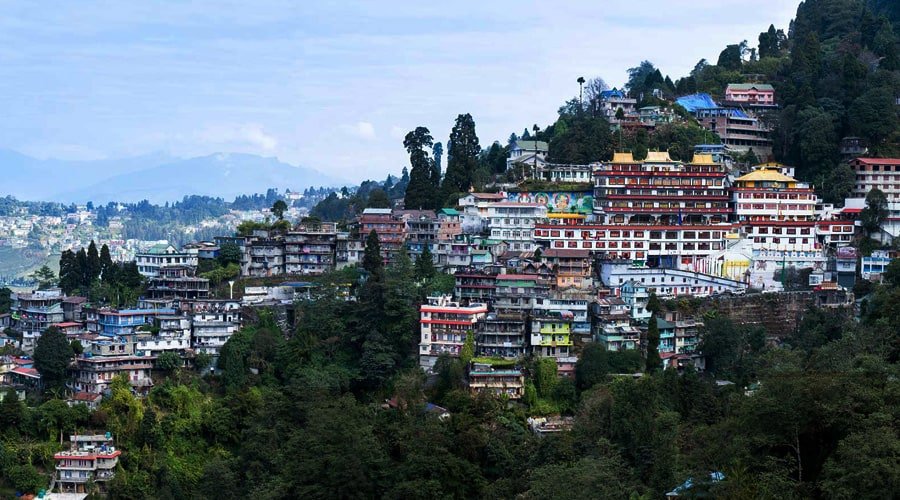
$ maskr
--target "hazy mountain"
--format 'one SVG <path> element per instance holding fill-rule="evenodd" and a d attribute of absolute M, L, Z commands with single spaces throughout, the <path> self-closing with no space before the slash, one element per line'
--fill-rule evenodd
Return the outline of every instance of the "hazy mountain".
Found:
<path fill-rule="evenodd" d="M 124 159 L 87 161 L 40 160 L 13 151 L 0 149 L 0 196 L 12 195 L 19 199 L 70 202 L 138 201 L 142 199 L 159 202 L 180 200 L 184 195 L 197 194 L 221 197 L 230 201 L 236 195 L 264 192 L 269 188 L 300 190 L 310 186 L 344 185 L 347 181 L 330 177 L 317 171 L 280 162 L 275 158 L 267 158 L 249 154 L 222 153 L 180 160 L 162 152 Z"/>
<path fill-rule="evenodd" d="M 59 192 L 83 188 L 99 182 L 115 174 L 123 174 L 145 169 L 174 161 L 174 157 L 164 153 L 154 153 L 134 157 L 108 160 L 76 161 L 51 159 L 41 160 L 14 151 L 0 149 L 0 196 L 11 195 L 23 200 L 67 201 L 52 198 Z"/>
<path fill-rule="evenodd" d="M 264 192 L 269 188 L 300 190 L 310 186 L 333 186 L 344 185 L 344 181 L 327 176 L 318 171 L 281 162 L 274 158 L 267 158 L 249 154 L 220 153 L 212 155 L 173 161 L 165 164 L 113 176 L 86 187 L 62 192 L 54 198 L 66 201 L 105 203 L 109 201 L 138 201 L 144 199 L 157 203 L 179 200 L 186 195 L 194 194 L 221 197 L 229 201 L 238 195 Z"/>

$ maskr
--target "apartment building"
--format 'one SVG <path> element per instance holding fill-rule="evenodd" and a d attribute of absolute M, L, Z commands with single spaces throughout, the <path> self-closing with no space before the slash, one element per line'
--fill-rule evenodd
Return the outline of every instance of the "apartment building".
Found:
<path fill-rule="evenodd" d="M 420 324 L 421 334 L 419 346 L 420 365 L 424 368 L 431 370 L 440 354 L 447 354 L 454 357 L 458 357 L 469 333 L 473 335 L 476 329 L 476 323 L 487 314 L 488 309 L 486 304 L 471 303 L 465 306 L 453 301 L 451 296 L 428 297 L 428 303 L 420 306 Z"/>
<path fill-rule="evenodd" d="M 21 349 L 26 352 L 32 352 L 41 334 L 52 325 L 60 323 L 64 321 L 63 301 L 65 297 L 59 288 L 48 290 L 37 290 L 30 293 L 17 293 L 13 295 L 13 302 L 11 306 L 11 328 L 21 334 Z"/>
<path fill-rule="evenodd" d="M 286 274 L 307 275 L 320 275 L 335 268 L 336 262 L 338 232 L 335 223 L 301 223 L 284 235 L 284 257 Z M 345 259 L 349 258 L 348 254 Z"/>
<path fill-rule="evenodd" d="M 105 491 L 105 483 L 114 477 L 121 451 L 114 446 L 113 438 L 110 433 L 97 435 L 71 435 L 69 441 L 69 449 L 54 454 L 55 466 L 53 481 L 55 491 L 64 494 L 83 494 L 92 493 L 89 489 L 90 483 Z"/>
<path fill-rule="evenodd" d="M 545 205 L 536 203 L 522 203 L 507 201 L 487 204 L 487 212 L 488 228 L 491 239 L 505 241 L 510 251 L 530 251 L 535 248 L 534 237 L 534 229 L 536 224 L 546 218 L 547 209 Z"/>
<path fill-rule="evenodd" d="M 476 333 L 476 351 L 479 356 L 498 357 L 513 359 L 522 357 L 526 354 L 529 338 L 528 333 L 530 325 L 527 312 L 522 311 L 514 312 L 490 312 L 482 319 L 478 321 Z"/>
<path fill-rule="evenodd" d="M 405 222 L 398 216 L 394 215 L 391 209 L 368 208 L 363 211 L 362 215 L 358 218 L 359 232 L 359 241 L 364 245 L 369 234 L 373 231 L 378 235 L 382 256 L 386 264 L 390 262 L 403 245 L 405 238 Z"/>
<path fill-rule="evenodd" d="M 196 268 L 198 264 L 198 253 L 179 250 L 167 243 L 163 243 L 152 246 L 146 252 L 140 252 L 135 255 L 135 260 L 139 272 L 144 276 L 150 278 L 157 276 L 161 268 L 168 266 L 187 266 Z"/>
<path fill-rule="evenodd" d="M 852 198 L 864 199 L 871 190 L 876 188 L 882 191 L 887 198 L 889 215 L 881 228 L 893 237 L 900 235 L 900 158 L 874 158 L 860 157 L 850 160 L 849 164 L 856 174 L 856 182 L 851 193 Z"/>

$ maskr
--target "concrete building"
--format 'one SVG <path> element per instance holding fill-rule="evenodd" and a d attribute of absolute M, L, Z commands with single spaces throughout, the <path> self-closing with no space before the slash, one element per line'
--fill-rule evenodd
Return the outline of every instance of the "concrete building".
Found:
<path fill-rule="evenodd" d="M 174 301 L 204 299 L 209 297 L 209 279 L 196 277 L 194 273 L 196 268 L 182 265 L 173 265 L 160 268 L 155 276 L 149 279 L 145 298 L 152 300 L 170 300 Z"/>
<path fill-rule="evenodd" d="M 358 219 L 359 231 L 359 240 L 364 246 L 367 237 L 373 230 L 378 235 L 381 252 L 386 264 L 390 262 L 403 245 L 405 238 L 405 222 L 398 216 L 393 214 L 392 209 L 367 208 Z"/>
<path fill-rule="evenodd" d="M 320 275 L 335 268 L 336 264 L 337 241 L 338 237 L 336 223 L 301 223 L 284 235 L 285 273 L 299 275 Z"/>
<path fill-rule="evenodd" d="M 535 203 L 521 203 L 505 201 L 488 204 L 488 227 L 491 239 L 507 242 L 509 250 L 516 251 L 532 251 L 535 247 L 533 235 L 535 225 L 546 217 L 546 206 Z"/>
<path fill-rule="evenodd" d="M 285 274 L 285 252 L 284 239 L 279 235 L 270 235 L 268 236 L 257 236 L 250 239 L 245 246 L 248 256 L 248 267 L 246 275 L 252 277 L 269 277 Z"/>
<path fill-rule="evenodd" d="M 487 314 L 487 305 L 475 303 L 464 306 L 452 301 L 450 296 L 428 297 L 428 303 L 420 306 L 420 322 L 421 334 L 419 348 L 420 365 L 428 370 L 432 369 L 440 354 L 447 354 L 454 357 L 458 356 L 467 338 L 467 334 L 471 332 L 473 336 L 476 329 L 476 323 Z"/>
<path fill-rule="evenodd" d="M 69 449 L 54 454 L 55 468 L 51 490 L 62 494 L 82 494 L 93 493 L 88 489 L 90 484 L 99 487 L 101 491 L 105 491 L 105 483 L 114 477 L 121 451 L 114 446 L 113 439 L 110 433 L 96 435 L 71 435 L 69 441 Z"/>
<path fill-rule="evenodd" d="M 524 357 L 529 341 L 528 332 L 530 325 L 526 312 L 490 312 L 482 319 L 478 321 L 476 335 L 476 351 L 479 356 L 498 357 L 513 359 Z"/>
<path fill-rule="evenodd" d="M 461 232 L 467 234 L 480 234 L 487 229 L 488 213 L 488 206 L 494 203 L 503 202 L 507 197 L 501 193 L 476 193 L 472 192 L 459 199 L 459 205 L 462 211 L 461 222 Z"/>
<path fill-rule="evenodd" d="M 543 141 L 523 140 L 517 140 L 510 145 L 510 152 L 507 161 L 507 169 L 511 169 L 524 168 L 533 170 L 536 164 L 538 172 L 546 161 L 546 157 L 549 150 L 548 143 Z"/>
<path fill-rule="evenodd" d="M 883 230 L 892 238 L 900 235 L 900 158 L 875 158 L 860 157 L 850 160 L 849 164 L 856 174 L 856 180 L 850 197 L 864 199 L 871 190 L 877 188 L 885 194 L 888 202 L 888 216 L 882 226 Z"/>
<path fill-rule="evenodd" d="M 524 375 L 522 371 L 517 369 L 493 369 L 488 366 L 477 365 L 469 372 L 469 389 L 474 394 L 481 394 L 485 393 L 500 397 L 504 397 L 513 400 L 521 399 L 524 394 Z"/>
<path fill-rule="evenodd" d="M 160 268 L 167 266 L 188 266 L 196 268 L 198 264 L 198 254 L 195 252 L 181 251 L 169 244 L 158 244 L 151 247 L 146 252 L 140 252 L 135 255 L 135 261 L 138 267 L 138 271 L 145 277 L 154 277 L 158 275 Z"/>
<path fill-rule="evenodd" d="M 134 391 L 140 394 L 145 394 L 149 391 L 153 384 L 151 372 L 155 358 L 144 356 L 129 355 L 117 356 L 93 356 L 83 355 L 76 358 L 72 371 L 74 375 L 72 382 L 72 389 L 77 392 L 85 392 L 93 394 L 103 394 L 108 388 L 114 378 L 119 375 L 125 375 Z"/>
<path fill-rule="evenodd" d="M 51 289 L 49 290 L 37 290 L 30 293 L 17 293 L 12 295 L 11 316 L 11 328 L 21 334 L 21 349 L 26 352 L 32 352 L 40 335 L 50 326 L 64 321 L 63 301 L 65 297 L 59 289 Z"/>
<path fill-rule="evenodd" d="M 773 86 L 769 84 L 751 83 L 746 84 L 728 84 L 725 90 L 725 103 L 731 105 L 739 105 L 769 107 L 775 106 L 775 91 Z"/>

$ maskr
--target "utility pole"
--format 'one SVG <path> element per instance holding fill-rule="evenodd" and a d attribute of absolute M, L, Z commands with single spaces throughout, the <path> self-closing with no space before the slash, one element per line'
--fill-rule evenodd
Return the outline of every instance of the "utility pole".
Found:
<path fill-rule="evenodd" d="M 580 77 L 576 80 L 579 85 L 579 102 L 581 111 L 583 112 L 583 85 L 585 81 L 584 77 Z"/>
<path fill-rule="evenodd" d="M 534 166 L 533 171 L 533 177 L 536 178 L 537 176 L 537 161 L 538 145 L 537 134 L 540 129 L 536 124 L 533 125 L 534 137 L 534 151 L 533 162 Z"/>

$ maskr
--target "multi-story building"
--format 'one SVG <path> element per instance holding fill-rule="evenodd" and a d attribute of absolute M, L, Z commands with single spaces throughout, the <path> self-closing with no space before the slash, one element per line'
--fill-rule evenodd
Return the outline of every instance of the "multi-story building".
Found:
<path fill-rule="evenodd" d="M 473 303 L 492 303 L 494 298 L 497 287 L 497 276 L 491 273 L 479 272 L 468 270 L 457 271 L 454 275 L 455 283 L 454 296 L 464 304 Z"/>
<path fill-rule="evenodd" d="M 651 292 L 646 285 L 633 281 L 629 281 L 622 285 L 620 289 L 621 297 L 629 309 L 632 320 L 637 321 L 646 321 L 652 316 L 651 312 L 646 309 Z"/>
<path fill-rule="evenodd" d="M 761 288 L 777 288 L 782 285 L 773 277 L 776 270 L 786 267 L 817 269 L 824 272 L 825 257 L 816 235 L 816 204 L 818 200 L 812 187 L 780 172 L 775 166 L 764 165 L 735 180 L 733 190 L 736 220 L 740 225 L 742 234 L 752 242 L 753 267 L 750 272 L 751 285 Z"/>
<path fill-rule="evenodd" d="M 77 392 L 85 392 L 95 394 L 103 394 L 116 376 L 123 375 L 127 378 L 134 391 L 145 395 L 153 385 L 151 374 L 154 358 L 145 356 L 128 355 L 118 356 L 90 356 L 84 355 L 76 358 L 74 365 L 71 369 L 74 374 L 72 381 L 72 389 Z"/>
<path fill-rule="evenodd" d="M 281 275 L 285 273 L 285 251 L 284 238 L 280 235 L 272 235 L 270 236 L 260 236 L 251 238 L 248 242 L 246 248 L 249 257 L 249 261 L 247 275 L 251 277 L 265 277 Z"/>
<path fill-rule="evenodd" d="M 37 290 L 31 293 L 18 293 L 13 295 L 13 302 L 11 308 L 11 328 L 21 334 L 21 349 L 26 352 L 32 352 L 40 335 L 50 326 L 64 321 L 64 312 L 62 303 L 65 297 L 59 289 L 51 289 L 49 290 Z"/>
<path fill-rule="evenodd" d="M 575 316 L 569 311 L 556 311 L 534 310 L 531 319 L 531 333 L 530 344 L 532 353 L 540 356 L 558 358 L 570 358 L 574 352 L 574 340 L 572 334 L 572 324 Z"/>
<path fill-rule="evenodd" d="M 496 287 L 494 291 L 494 299 L 492 303 L 494 310 L 504 312 L 531 311 L 534 307 L 538 298 L 544 298 L 548 296 L 550 285 L 548 280 L 538 275 L 526 274 L 500 274 L 495 277 Z"/>
<path fill-rule="evenodd" d="M 198 256 L 196 252 L 180 251 L 173 246 L 168 244 L 158 244 L 149 248 L 147 251 L 135 254 L 135 260 L 138 267 L 138 271 L 145 277 L 154 277 L 158 275 L 160 268 L 167 266 L 188 266 L 196 268 L 198 264 Z"/>
<path fill-rule="evenodd" d="M 732 151 L 741 152 L 752 151 L 759 158 L 769 158 L 772 154 L 772 141 L 770 137 L 771 127 L 758 118 L 738 109 L 727 108 L 698 109 L 695 115 L 702 126 L 718 135 L 723 143 Z"/>
<path fill-rule="evenodd" d="M 221 250 L 222 247 L 226 245 L 235 245 L 240 251 L 241 259 L 240 264 L 242 276 L 248 276 L 250 263 L 249 242 L 251 238 L 243 236 L 216 236 L 214 239 L 216 246 Z"/>
<path fill-rule="evenodd" d="M 636 112 L 637 99 L 627 97 L 624 91 L 613 88 L 613 89 L 602 91 L 598 103 L 598 110 L 610 123 L 615 125 L 623 121 L 618 118 L 618 109 L 622 110 L 622 115 L 634 115 Z"/>
<path fill-rule="evenodd" d="M 511 358 L 519 358 L 525 355 L 529 338 L 528 331 L 530 324 L 526 312 L 490 312 L 482 319 L 478 321 L 476 336 L 476 352 L 480 356 Z"/>
<path fill-rule="evenodd" d="M 461 214 L 458 210 L 450 208 L 443 208 L 437 212 L 438 224 L 439 224 L 437 237 L 438 241 L 453 241 L 458 235 L 462 234 L 462 225 Z"/>
<path fill-rule="evenodd" d="M 894 238 L 900 235 L 900 158 L 875 158 L 859 157 L 851 160 L 849 164 L 856 174 L 856 181 L 850 196 L 854 198 L 864 199 L 871 190 L 877 188 L 885 194 L 888 202 L 888 216 L 882 225 L 882 229 Z"/>
<path fill-rule="evenodd" d="M 209 298 L 209 279 L 196 277 L 194 273 L 196 268 L 182 265 L 173 265 L 159 268 L 156 275 L 149 279 L 145 297 L 151 300 L 192 300 Z"/>
<path fill-rule="evenodd" d="M 356 239 L 352 238 L 348 232 L 338 232 L 336 236 L 336 245 L 335 256 L 337 269 L 341 269 L 345 267 L 354 265 L 360 262 L 364 253 L 364 243 Z"/>
<path fill-rule="evenodd" d="M 633 350 L 639 348 L 641 335 L 639 329 L 632 325 L 629 306 L 619 297 L 611 296 L 598 299 L 595 303 L 591 304 L 592 328 L 595 341 L 599 342 L 609 351 Z"/>
<path fill-rule="evenodd" d="M 435 260 L 434 255 L 437 249 L 436 246 L 441 224 L 433 211 L 429 210 L 405 210 L 396 212 L 405 223 L 406 246 L 409 257 L 414 261 L 421 255 L 427 245 L 432 255 L 432 260 Z"/>
<path fill-rule="evenodd" d="M 284 235 L 285 273 L 301 275 L 320 275 L 335 268 L 338 235 L 336 225 L 332 223 L 301 223 Z"/>
<path fill-rule="evenodd" d="M 206 353 L 212 357 L 211 367 L 215 367 L 222 347 L 233 334 L 239 330 L 241 321 L 241 302 L 233 300 L 210 300 L 194 302 L 187 313 L 191 315 L 191 345 L 196 353 Z"/>
<path fill-rule="evenodd" d="M 590 251 L 586 249 L 549 248 L 541 252 L 541 258 L 553 269 L 555 276 L 555 287 L 561 289 L 573 287 L 584 288 L 590 283 L 592 269 Z"/>
<path fill-rule="evenodd" d="M 703 322 L 677 311 L 667 311 L 664 316 L 665 320 L 674 325 L 675 354 L 690 354 L 695 352 L 701 340 L 701 332 L 704 326 Z"/>
<path fill-rule="evenodd" d="M 391 209 L 366 208 L 358 220 L 360 241 L 364 244 L 369 234 L 373 231 L 378 235 L 382 256 L 386 263 L 390 262 L 403 245 L 405 238 L 405 223 L 402 218 L 393 214 Z"/>
<path fill-rule="evenodd" d="M 156 317 L 152 331 L 138 332 L 135 338 L 135 345 L 134 350 L 138 355 L 155 357 L 163 352 L 170 351 L 183 356 L 191 346 L 191 321 L 189 317 L 178 315 L 161 315 Z"/>
<path fill-rule="evenodd" d="M 70 435 L 70 450 L 57 452 L 54 456 L 55 470 L 53 484 L 58 485 L 58 492 L 65 494 L 83 494 L 92 493 L 89 489 L 89 483 L 101 488 L 101 492 L 105 489 L 103 485 L 114 477 L 121 451 L 114 446 L 110 433 L 96 435 Z"/>
<path fill-rule="evenodd" d="M 116 337 L 131 336 L 135 334 L 139 328 L 153 324 L 155 318 L 166 315 L 171 315 L 175 313 L 175 309 L 157 309 L 153 310 L 143 309 L 86 309 L 86 324 L 88 331 L 107 337 Z"/>
<path fill-rule="evenodd" d="M 481 234 L 487 227 L 489 205 L 504 201 L 507 197 L 501 193 L 476 193 L 472 192 L 459 199 L 459 205 L 462 210 L 461 225 L 462 232 L 468 234 Z"/>
<path fill-rule="evenodd" d="M 471 303 L 467 306 L 463 306 L 458 303 L 452 301 L 450 296 L 428 297 L 428 304 L 420 305 L 420 313 L 421 339 L 419 345 L 420 364 L 423 368 L 432 369 L 440 354 L 447 354 L 454 357 L 458 356 L 470 333 L 474 336 L 477 321 L 484 317 L 487 312 L 486 304 Z"/>
<path fill-rule="evenodd" d="M 504 201 L 488 204 L 488 226 L 490 233 L 490 238 L 507 242 L 509 250 L 516 251 L 532 251 L 535 247 L 533 235 L 535 224 L 546 217 L 546 205 L 535 203 L 523 203 Z"/>
<path fill-rule="evenodd" d="M 735 105 L 770 107 L 775 106 L 775 91 L 773 86 L 768 84 L 748 83 L 750 84 L 728 84 L 725 90 L 725 100 L 726 104 Z"/>
<path fill-rule="evenodd" d="M 493 369 L 487 366 L 477 365 L 469 372 L 469 389 L 474 394 L 484 393 L 511 399 L 520 399 L 524 394 L 524 375 L 522 371 L 517 369 Z"/>

